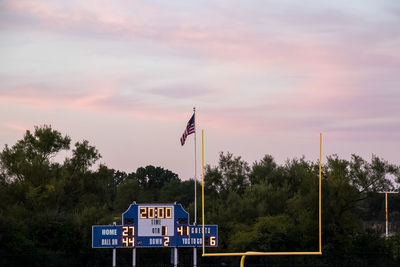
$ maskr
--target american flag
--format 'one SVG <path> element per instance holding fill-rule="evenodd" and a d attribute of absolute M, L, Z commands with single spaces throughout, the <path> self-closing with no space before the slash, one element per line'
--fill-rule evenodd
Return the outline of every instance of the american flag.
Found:
<path fill-rule="evenodd" d="M 195 114 L 193 114 L 191 118 L 188 122 L 185 130 L 181 138 L 180 139 L 182 147 L 185 143 L 185 139 L 186 141 L 187 136 L 193 133 L 195 133 Z"/>

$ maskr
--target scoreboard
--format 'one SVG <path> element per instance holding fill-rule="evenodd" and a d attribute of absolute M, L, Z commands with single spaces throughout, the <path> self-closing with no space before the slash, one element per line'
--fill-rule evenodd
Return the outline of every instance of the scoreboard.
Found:
<path fill-rule="evenodd" d="M 113 248 L 158 247 L 198 247 L 202 246 L 202 231 L 203 229 L 201 225 L 189 225 L 189 215 L 180 204 L 139 204 L 133 203 L 122 215 L 122 225 L 102 225 L 92 226 L 92 248 Z M 210 247 L 218 247 L 218 229 L 217 225 L 204 225 L 204 236 L 205 246 Z"/>

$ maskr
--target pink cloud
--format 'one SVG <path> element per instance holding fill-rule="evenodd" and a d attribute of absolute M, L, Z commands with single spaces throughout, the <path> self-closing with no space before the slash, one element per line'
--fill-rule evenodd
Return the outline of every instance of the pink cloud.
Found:
<path fill-rule="evenodd" d="M 27 124 L 20 123 L 18 122 L 13 122 L 9 121 L 4 123 L 3 122 L 3 127 L 9 130 L 11 130 L 20 133 L 25 133 L 26 130 L 30 128 Z"/>
<path fill-rule="evenodd" d="M 7 89 L 4 88 L 0 89 L 0 102 L 16 103 L 40 109 L 51 110 L 58 108 L 63 108 L 87 111 L 125 113 L 140 119 L 153 119 L 165 121 L 178 119 L 180 113 L 166 106 L 147 103 L 133 97 L 128 97 L 121 95 L 118 89 L 118 83 L 113 83 L 109 81 L 96 80 L 92 80 L 79 83 L 79 87 L 92 88 L 97 88 L 94 90 L 83 90 L 72 87 L 56 85 L 50 86 L 46 84 L 27 84 Z"/>
<path fill-rule="evenodd" d="M 36 1 L 22 0 L 20 1 L 6 1 L 3 3 L 4 7 L 20 16 L 20 23 L 38 23 L 43 28 L 51 30 L 59 30 L 70 31 L 70 33 L 81 34 L 85 32 L 109 34 L 119 35 L 128 32 L 131 34 L 136 32 L 137 24 L 141 21 L 154 13 L 154 8 L 146 5 L 139 6 L 140 15 L 136 14 L 134 21 L 128 16 L 122 5 L 118 5 L 115 1 L 71 1 L 67 2 L 63 5 L 58 5 L 48 1 L 40 0 Z M 120 37 L 125 38 L 125 36 Z"/>

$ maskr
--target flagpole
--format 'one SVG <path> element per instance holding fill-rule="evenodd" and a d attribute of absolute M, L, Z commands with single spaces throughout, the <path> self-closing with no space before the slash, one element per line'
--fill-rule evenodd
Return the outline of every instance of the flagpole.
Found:
<path fill-rule="evenodd" d="M 197 161 L 196 144 L 196 118 L 195 114 L 196 110 L 194 106 L 193 108 L 194 116 L 195 119 L 194 124 L 195 131 L 194 132 L 194 141 L 195 165 L 195 172 L 194 179 L 195 177 L 194 184 L 194 225 L 198 224 L 197 223 L 197 192 L 196 188 L 197 180 Z"/>
<path fill-rule="evenodd" d="M 196 110 L 194 106 L 193 109 L 193 114 L 187 125 L 185 130 L 181 138 L 181 145 L 183 146 L 185 142 L 187 136 L 193 133 L 194 133 L 194 162 L 195 160 L 194 169 L 194 220 L 193 226 L 197 225 L 197 172 L 197 155 L 196 146 L 197 148 L 196 139 L 196 119 L 195 114 Z M 197 267 L 197 246 L 193 247 L 193 263 L 194 261 L 193 267 Z"/>
<path fill-rule="evenodd" d="M 195 198 L 194 205 L 194 225 L 198 224 L 197 223 L 197 192 L 196 188 L 197 180 L 197 162 L 196 143 L 196 124 L 195 107 L 193 107 L 194 117 L 194 129 L 195 127 L 194 136 L 194 141 L 195 165 L 194 188 L 195 192 L 194 197 Z M 197 247 L 194 247 L 193 250 L 193 266 L 196 267 L 197 267 Z"/>

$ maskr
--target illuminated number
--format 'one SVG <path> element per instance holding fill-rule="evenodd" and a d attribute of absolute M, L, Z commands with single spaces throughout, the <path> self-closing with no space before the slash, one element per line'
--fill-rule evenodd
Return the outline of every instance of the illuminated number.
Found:
<path fill-rule="evenodd" d="M 168 227 L 166 226 L 162 226 L 162 234 L 163 236 L 168 235 Z"/>
<path fill-rule="evenodd" d="M 166 246 L 164 247 L 169 246 L 170 238 L 168 237 L 164 237 L 164 238 L 163 246 Z"/>
<path fill-rule="evenodd" d="M 189 235 L 189 231 L 190 233 L 189 228 L 190 230 L 189 226 L 179 226 L 178 225 L 177 230 L 178 235 L 184 236 Z"/>
<path fill-rule="evenodd" d="M 170 219 L 172 218 L 172 208 L 170 207 L 166 207 L 165 216 L 165 218 Z"/>
<path fill-rule="evenodd" d="M 149 219 L 153 219 L 154 217 L 154 207 L 149 207 L 148 210 L 148 217 Z"/>
<path fill-rule="evenodd" d="M 135 245 L 135 239 L 134 237 L 128 238 L 130 237 L 124 237 L 122 240 L 123 245 L 127 247 L 134 247 Z"/>
<path fill-rule="evenodd" d="M 215 246 L 216 244 L 216 237 L 215 236 L 211 236 L 210 239 L 210 246 Z"/>
<path fill-rule="evenodd" d="M 123 230 L 122 236 L 123 235 L 124 236 L 128 236 L 129 228 L 130 227 L 125 227 L 124 225 Z"/>
<path fill-rule="evenodd" d="M 164 208 L 158 208 L 157 213 L 157 218 L 164 219 Z"/>
<path fill-rule="evenodd" d="M 182 237 L 183 233 L 183 226 L 178 226 L 177 229 L 178 235 L 181 235 Z"/>
<path fill-rule="evenodd" d="M 140 210 L 140 218 L 143 219 L 147 218 L 147 214 L 146 209 L 145 207 L 141 207 Z"/>
<path fill-rule="evenodd" d="M 125 237 L 130 236 L 134 236 L 135 234 L 135 230 L 133 226 L 128 226 L 130 227 L 125 226 L 124 225 L 123 230 L 122 236 Z"/>

